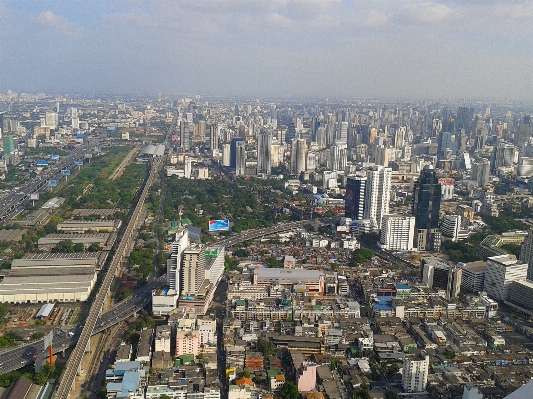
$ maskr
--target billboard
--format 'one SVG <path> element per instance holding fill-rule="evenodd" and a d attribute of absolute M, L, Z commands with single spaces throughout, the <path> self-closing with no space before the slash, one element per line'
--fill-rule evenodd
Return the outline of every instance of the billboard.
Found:
<path fill-rule="evenodd" d="M 229 230 L 229 220 L 225 219 L 226 220 L 210 220 L 209 223 L 209 230 L 210 232 L 215 231 L 225 231 Z"/>
<path fill-rule="evenodd" d="M 83 160 L 77 160 L 73 163 L 78 166 L 82 166 L 83 164 Z"/>
<path fill-rule="evenodd" d="M 109 131 L 116 131 L 117 129 L 117 127 L 115 126 L 110 126 L 106 127 L 106 130 Z"/>
<path fill-rule="evenodd" d="M 62 171 L 65 176 L 70 176 L 71 172 L 69 169 L 64 170 Z"/>
<path fill-rule="evenodd" d="M 39 193 L 32 193 L 31 195 L 30 193 L 29 199 L 32 200 L 39 200 Z"/>
<path fill-rule="evenodd" d="M 38 160 L 36 163 L 37 166 L 47 166 L 49 165 L 48 161 L 44 160 Z"/>
<path fill-rule="evenodd" d="M 53 187 L 57 185 L 57 180 L 50 180 L 49 182 L 49 186 Z"/>
<path fill-rule="evenodd" d="M 171 137 L 171 141 L 173 142 L 177 142 L 178 140 L 178 136 L 176 135 L 172 135 Z"/>
<path fill-rule="evenodd" d="M 49 156 L 50 159 L 55 160 L 59 159 L 59 155 L 57 155 L 53 154 Z"/>

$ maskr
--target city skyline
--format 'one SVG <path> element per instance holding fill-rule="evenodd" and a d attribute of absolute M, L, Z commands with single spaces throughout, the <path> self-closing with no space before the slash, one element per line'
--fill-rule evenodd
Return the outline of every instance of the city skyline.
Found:
<path fill-rule="evenodd" d="M 488 98 L 533 102 L 533 57 L 529 51 L 533 43 L 533 28 L 527 23 L 533 15 L 533 3 L 458 1 L 437 2 L 423 1 L 398 2 L 338 1 L 334 0 L 257 2 L 243 0 L 198 2 L 186 1 L 167 2 L 103 1 L 89 3 L 13 1 L 0 1 L 0 90 L 90 93 L 97 92 L 123 93 L 192 92 L 204 95 L 273 96 L 464 98 Z"/>

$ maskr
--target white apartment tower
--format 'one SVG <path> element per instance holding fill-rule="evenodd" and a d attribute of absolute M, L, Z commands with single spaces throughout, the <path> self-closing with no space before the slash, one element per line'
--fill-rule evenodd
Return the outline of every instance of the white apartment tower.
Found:
<path fill-rule="evenodd" d="M 187 295 L 196 294 L 200 288 L 205 278 L 205 246 L 198 244 L 191 244 L 183 253 L 183 265 L 181 271 L 181 281 L 182 287 L 181 295 Z"/>
<path fill-rule="evenodd" d="M 365 200 L 365 219 L 370 219 L 371 225 L 375 228 L 380 228 L 383 215 L 389 214 L 390 191 L 391 185 L 392 169 L 377 165 L 371 170 L 367 171 L 367 180 Z"/>
<path fill-rule="evenodd" d="M 429 356 L 423 351 L 421 351 L 412 358 L 406 357 L 403 362 L 402 386 L 406 392 L 422 392 L 426 389 L 429 366 Z"/>
<path fill-rule="evenodd" d="M 382 220 L 379 247 L 386 250 L 393 251 L 412 251 L 413 249 L 415 225 L 415 219 L 413 216 L 395 215 L 383 215 Z"/>
<path fill-rule="evenodd" d="M 516 281 L 526 279 L 527 275 L 528 264 L 517 260 L 514 256 L 508 255 L 499 255 L 499 256 L 488 257 L 485 274 L 484 287 L 484 291 L 492 298 L 501 301 L 509 299 L 509 291 L 513 281 Z"/>
<path fill-rule="evenodd" d="M 179 296 L 181 283 L 180 280 L 180 273 L 181 265 L 183 257 L 183 251 L 187 248 L 189 244 L 188 229 L 180 229 L 176 234 L 175 240 L 172 244 L 172 252 L 170 257 L 167 261 L 167 282 L 170 289 L 175 291 Z"/>

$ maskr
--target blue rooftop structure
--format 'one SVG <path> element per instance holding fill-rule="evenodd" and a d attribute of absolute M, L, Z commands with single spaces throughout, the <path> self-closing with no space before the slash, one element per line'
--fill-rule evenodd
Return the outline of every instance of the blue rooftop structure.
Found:
<path fill-rule="evenodd" d="M 405 284 L 396 284 L 396 289 L 407 290 L 411 289 L 411 287 L 409 285 Z"/>
<path fill-rule="evenodd" d="M 111 382 L 106 385 L 107 392 L 116 392 L 116 398 L 128 398 L 130 393 L 136 392 L 139 386 L 140 380 L 140 372 L 136 371 L 126 371 L 121 382 Z"/>
<path fill-rule="evenodd" d="M 377 310 L 391 310 L 392 308 L 391 303 L 389 302 L 380 302 L 378 303 L 373 305 L 373 308 Z"/>

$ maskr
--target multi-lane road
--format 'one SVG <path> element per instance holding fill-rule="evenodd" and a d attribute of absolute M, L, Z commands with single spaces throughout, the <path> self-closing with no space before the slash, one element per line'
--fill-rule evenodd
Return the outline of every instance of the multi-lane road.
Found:
<path fill-rule="evenodd" d="M 148 305 L 151 300 L 151 291 L 163 283 L 164 279 L 162 278 L 157 281 L 147 285 L 136 291 L 132 296 L 117 304 L 110 310 L 100 315 L 93 331 L 93 335 L 103 331 L 132 315 Z M 40 339 L 24 345 L 15 348 L 0 354 L 0 373 L 11 371 L 44 359 L 48 356 L 49 350 L 44 348 L 44 339 Z M 83 324 L 72 330 L 63 330 L 57 327 L 53 329 L 53 347 L 54 353 L 60 352 L 76 344 L 83 327 Z"/>

